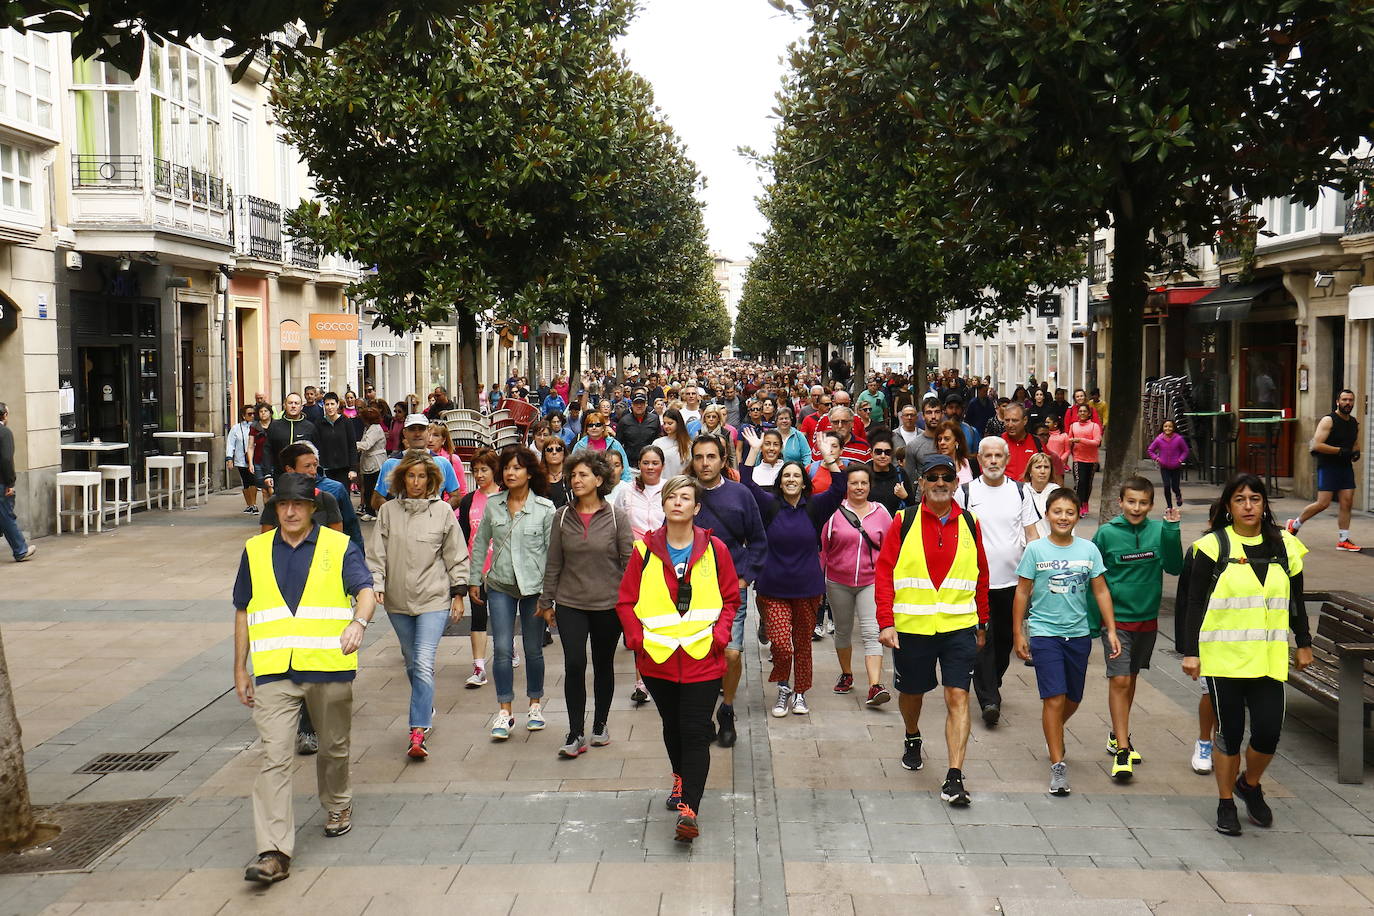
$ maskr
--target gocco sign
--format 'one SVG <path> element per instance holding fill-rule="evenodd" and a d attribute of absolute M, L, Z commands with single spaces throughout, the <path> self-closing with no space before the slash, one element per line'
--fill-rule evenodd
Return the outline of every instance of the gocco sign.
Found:
<path fill-rule="evenodd" d="M 309 338 L 317 340 L 353 340 L 359 337 L 359 324 L 357 315 L 338 313 L 311 313 L 309 317 Z"/>

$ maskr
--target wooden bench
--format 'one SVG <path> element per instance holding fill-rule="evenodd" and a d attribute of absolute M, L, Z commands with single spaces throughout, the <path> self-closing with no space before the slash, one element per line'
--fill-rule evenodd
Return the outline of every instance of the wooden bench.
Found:
<path fill-rule="evenodd" d="M 1374 600 L 1348 592 L 1307 592 L 1303 597 L 1308 604 L 1320 602 L 1317 627 L 1313 637 L 1313 664 L 1303 671 L 1290 668 L 1288 684 L 1337 711 L 1338 781 L 1344 784 L 1357 784 L 1363 781 L 1364 757 L 1364 730 L 1370 726 L 1370 714 L 1374 707 Z"/>

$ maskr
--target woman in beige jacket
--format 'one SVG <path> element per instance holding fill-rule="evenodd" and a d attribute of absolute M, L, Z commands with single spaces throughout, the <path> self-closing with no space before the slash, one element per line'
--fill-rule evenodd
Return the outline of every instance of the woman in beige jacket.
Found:
<path fill-rule="evenodd" d="M 383 504 L 379 513 L 375 536 L 368 552 L 368 564 L 374 578 L 378 603 L 384 606 L 401 645 L 411 689 L 407 756 L 421 760 L 428 756 L 427 740 L 434 714 L 434 666 L 438 643 L 449 620 L 458 621 L 464 614 L 463 594 L 468 582 L 469 550 L 450 505 L 441 498 L 443 475 L 427 451 L 407 451 L 392 472 L 388 483 L 391 492 L 405 495 Z"/>

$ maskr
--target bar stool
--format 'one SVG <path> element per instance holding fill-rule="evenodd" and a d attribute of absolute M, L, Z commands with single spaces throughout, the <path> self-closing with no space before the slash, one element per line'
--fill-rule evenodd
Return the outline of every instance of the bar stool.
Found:
<path fill-rule="evenodd" d="M 96 471 L 69 471 L 56 474 L 55 502 L 57 526 L 56 535 L 62 534 L 62 519 L 66 517 L 72 519 L 69 531 L 75 532 L 75 518 L 79 516 L 83 523 L 83 534 L 89 535 L 89 523 L 92 512 L 95 516 L 98 533 L 103 532 L 102 475 Z M 82 497 L 82 507 L 79 512 L 75 508 L 68 510 L 63 510 L 63 492 L 70 489 L 80 489 Z M 75 506 L 75 493 L 71 502 Z"/>
<path fill-rule="evenodd" d="M 184 475 L 183 457 L 179 455 L 153 456 L 145 459 L 145 484 L 146 504 L 151 511 L 156 501 L 160 507 L 164 506 L 169 510 L 175 507 L 175 500 L 180 499 L 182 508 L 185 508 Z M 153 488 L 153 471 L 158 472 L 158 488 Z"/>
<path fill-rule="evenodd" d="M 118 528 L 120 511 L 124 510 L 126 523 L 131 523 L 132 502 L 132 467 L 127 465 L 98 465 L 97 470 L 102 476 L 102 490 L 103 514 L 108 513 L 112 514 L 114 525 Z M 113 492 L 110 498 L 106 499 L 105 484 L 111 484 Z M 124 494 L 121 498 L 121 488 Z"/>
<path fill-rule="evenodd" d="M 197 505 L 206 502 L 210 488 L 209 471 L 209 453 L 205 451 L 186 451 L 185 456 L 188 478 L 188 486 L 193 486 L 195 491 L 194 501 Z"/>

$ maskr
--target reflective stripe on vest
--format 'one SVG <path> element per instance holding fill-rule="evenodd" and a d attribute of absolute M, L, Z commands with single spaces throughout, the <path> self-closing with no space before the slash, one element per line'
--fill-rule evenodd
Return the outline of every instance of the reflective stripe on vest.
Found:
<path fill-rule="evenodd" d="M 690 604 L 686 614 L 679 614 L 665 578 L 665 563 L 640 540 L 634 545 L 644 560 L 639 596 L 633 611 L 644 629 L 644 649 L 655 663 L 662 664 L 679 648 L 695 659 L 703 659 L 709 654 L 712 644 L 714 627 L 723 608 L 714 551 L 710 545 L 692 567 L 689 575 L 692 591 Z"/>
<path fill-rule="evenodd" d="M 297 612 L 292 615 L 278 587 L 272 561 L 272 547 L 277 531 L 269 531 L 249 539 L 246 546 L 252 587 L 252 597 L 247 608 L 249 645 L 254 676 L 284 674 L 287 670 L 328 672 L 357 670 L 357 653 L 343 655 L 338 639 L 353 616 L 351 601 L 345 589 L 342 574 L 344 556 L 350 542 L 347 536 L 328 528 L 319 527 L 315 551 Z"/>
<path fill-rule="evenodd" d="M 894 626 L 898 632 L 919 635 L 931 635 L 964 629 L 978 624 L 976 597 L 978 575 L 978 547 L 970 526 L 957 517 L 951 518 L 945 528 L 953 527 L 957 532 L 958 543 L 955 558 L 943 582 L 937 589 L 931 579 L 924 548 L 922 519 L 917 516 L 900 548 L 894 571 Z M 920 507 L 902 511 L 920 513 Z M 901 521 L 896 521 L 896 530 L 900 531 Z"/>
<path fill-rule="evenodd" d="M 1202 674 L 1206 676 L 1241 678 L 1270 677 L 1284 682 L 1287 678 L 1289 663 L 1289 635 L 1290 577 L 1277 561 L 1263 564 L 1266 575 L 1262 584 L 1255 570 L 1262 564 L 1249 562 L 1238 535 L 1231 528 L 1227 533 L 1233 562 L 1226 563 L 1208 599 L 1206 612 L 1199 635 L 1199 655 Z M 1195 548 L 1220 563 L 1218 539 L 1215 534 L 1208 534 L 1195 543 Z M 1301 549 L 1288 542 L 1290 564 L 1300 555 Z"/>

